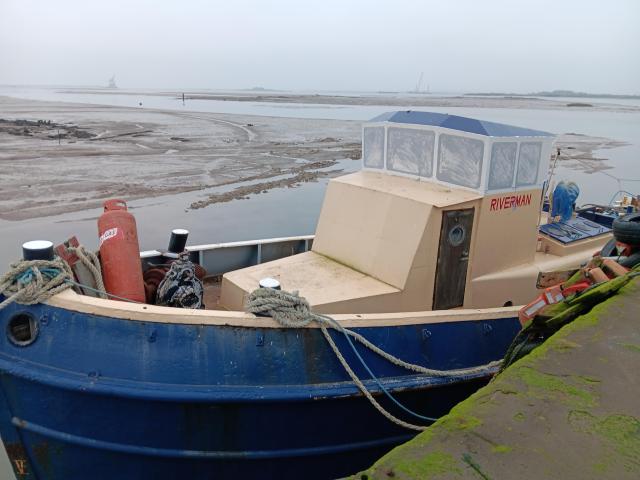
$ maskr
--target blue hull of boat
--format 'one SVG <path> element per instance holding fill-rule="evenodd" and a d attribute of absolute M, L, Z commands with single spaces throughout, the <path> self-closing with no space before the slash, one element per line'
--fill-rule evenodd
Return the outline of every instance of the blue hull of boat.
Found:
<path fill-rule="evenodd" d="M 8 320 L 17 313 L 27 312 L 40 322 L 38 338 L 29 346 L 18 346 L 0 334 L 0 433 L 18 479 L 85 479 L 336 478 L 361 470 L 394 446 L 411 438 L 415 432 L 404 430 L 382 417 L 355 388 L 317 328 L 288 329 L 140 322 L 90 315 L 42 305 L 28 307 L 13 305 L 0 312 L 0 322 L 5 332 Z M 501 358 L 520 326 L 516 317 L 483 321 L 464 321 L 355 329 L 385 350 L 408 361 L 439 369 L 449 369 L 479 365 Z M 361 348 L 361 354 L 381 380 L 405 405 L 429 417 L 439 417 L 486 382 L 488 377 L 435 378 L 410 374 Z M 363 379 L 368 378 L 340 333 L 332 334 L 348 362 Z M 371 380 L 365 382 L 385 407 L 403 419 L 416 423 L 384 399 Z"/>

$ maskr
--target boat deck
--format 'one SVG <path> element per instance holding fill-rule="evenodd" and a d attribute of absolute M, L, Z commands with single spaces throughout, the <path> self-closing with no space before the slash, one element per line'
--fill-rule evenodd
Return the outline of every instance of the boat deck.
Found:
<path fill-rule="evenodd" d="M 227 310 L 220 304 L 221 288 L 221 276 L 215 276 L 206 278 L 203 283 L 204 289 L 204 304 L 206 310 Z"/>

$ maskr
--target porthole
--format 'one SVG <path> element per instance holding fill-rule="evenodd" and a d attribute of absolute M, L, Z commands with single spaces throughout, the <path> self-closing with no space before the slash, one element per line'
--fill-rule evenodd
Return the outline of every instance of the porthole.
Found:
<path fill-rule="evenodd" d="M 451 246 L 455 247 L 459 246 L 464 242 L 466 234 L 465 228 L 460 224 L 454 226 L 449 230 L 448 239 Z"/>
<path fill-rule="evenodd" d="M 11 343 L 18 346 L 27 346 L 33 343 L 36 339 L 38 335 L 38 321 L 29 313 L 22 312 L 13 315 L 9 320 L 7 327 L 7 336 Z"/>

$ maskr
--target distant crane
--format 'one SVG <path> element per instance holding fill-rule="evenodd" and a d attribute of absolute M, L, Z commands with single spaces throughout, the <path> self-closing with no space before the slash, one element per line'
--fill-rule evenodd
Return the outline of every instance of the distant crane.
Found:
<path fill-rule="evenodd" d="M 424 76 L 424 72 L 421 72 L 414 91 L 416 93 L 421 93 L 422 89 L 423 78 Z"/>

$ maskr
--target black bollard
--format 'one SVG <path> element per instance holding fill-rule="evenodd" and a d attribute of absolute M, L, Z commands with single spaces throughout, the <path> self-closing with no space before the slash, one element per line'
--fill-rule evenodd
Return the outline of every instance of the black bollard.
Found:
<path fill-rule="evenodd" d="M 189 231 L 185 229 L 174 229 L 171 234 L 170 240 L 168 248 L 168 252 L 176 254 L 182 253 L 185 249 Z"/>
<path fill-rule="evenodd" d="M 36 240 L 27 242 L 22 245 L 23 255 L 23 260 L 46 260 L 50 261 L 54 259 L 53 243 L 45 240 Z"/>

